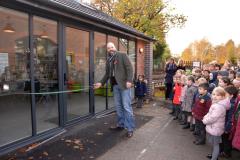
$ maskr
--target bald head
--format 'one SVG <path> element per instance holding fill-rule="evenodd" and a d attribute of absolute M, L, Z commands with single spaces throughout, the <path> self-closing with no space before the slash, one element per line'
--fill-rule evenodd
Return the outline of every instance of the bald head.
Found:
<path fill-rule="evenodd" d="M 113 54 L 116 50 L 116 48 L 114 44 L 115 43 L 109 42 L 107 44 L 107 51 L 109 54 Z"/>

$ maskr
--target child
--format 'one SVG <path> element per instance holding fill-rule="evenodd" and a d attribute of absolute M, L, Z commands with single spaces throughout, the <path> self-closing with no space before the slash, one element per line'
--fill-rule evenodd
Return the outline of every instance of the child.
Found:
<path fill-rule="evenodd" d="M 196 84 L 195 82 L 194 84 L 197 88 L 200 84 L 207 83 L 207 80 L 204 78 L 203 77 L 199 78 L 196 82 L 195 80 Z M 194 116 L 192 116 L 191 122 L 190 131 L 195 131 L 195 127 L 196 123 Z M 196 99 L 199 95 L 198 90 L 197 90 L 194 95 L 193 106 L 193 108 L 191 109 L 193 109 L 195 105 Z M 196 133 L 197 132 L 193 133 L 196 134 Z"/>
<path fill-rule="evenodd" d="M 186 75 L 182 75 L 181 78 L 181 83 L 182 87 L 181 91 L 180 102 L 182 104 L 183 103 L 185 94 L 186 92 L 187 87 L 186 82 L 187 76 Z M 183 115 L 182 106 L 181 104 L 180 106 L 180 110 L 179 117 L 178 118 L 180 123 L 183 123 L 185 123 L 181 121 L 183 120 Z"/>
<path fill-rule="evenodd" d="M 205 144 L 205 140 L 206 136 L 205 126 L 202 121 L 203 118 L 208 112 L 212 102 L 211 101 L 211 95 L 208 93 L 209 85 L 208 83 L 203 83 L 198 86 L 198 93 L 199 93 L 195 100 L 195 103 L 193 109 L 193 117 L 195 118 L 196 122 L 195 131 L 198 136 L 194 142 L 196 145 L 200 145 Z"/>
<path fill-rule="evenodd" d="M 208 113 L 204 116 L 203 121 L 203 122 L 206 126 L 206 131 L 208 134 L 208 139 L 209 143 L 213 146 L 212 156 L 208 155 L 210 158 L 211 156 L 211 160 L 217 160 L 218 158 L 219 153 L 220 149 L 219 150 L 219 145 L 222 141 L 221 138 L 221 136 L 224 132 L 224 128 L 225 120 L 226 110 L 229 106 L 229 99 L 226 98 L 226 93 L 224 89 L 220 87 L 217 87 L 213 90 L 212 95 L 212 104 L 210 108 Z"/>
<path fill-rule="evenodd" d="M 237 72 L 236 74 L 236 78 L 233 80 L 233 84 L 236 88 L 240 89 L 240 72 Z"/>
<path fill-rule="evenodd" d="M 174 120 L 178 119 L 178 118 L 180 111 L 180 107 L 181 103 L 180 101 L 182 86 L 181 81 L 181 77 L 177 76 L 176 77 L 176 81 L 174 87 L 174 93 L 173 102 L 173 106 L 175 109 L 174 108 L 175 112 L 175 116 Z"/>
<path fill-rule="evenodd" d="M 236 73 L 234 70 L 229 70 L 229 78 L 231 82 L 235 79 Z"/>
<path fill-rule="evenodd" d="M 137 82 L 135 84 L 135 94 L 137 98 L 137 108 L 142 108 L 144 98 L 146 94 L 147 90 L 146 83 L 144 81 L 144 75 L 139 75 L 138 78 Z"/>
<path fill-rule="evenodd" d="M 227 87 L 227 86 L 231 85 L 231 82 L 229 78 L 227 77 L 221 77 L 223 78 L 219 79 L 219 84 L 218 85 L 223 88 Z"/>
<path fill-rule="evenodd" d="M 234 79 L 233 82 L 232 82 L 235 87 L 239 90 L 240 88 L 240 80 Z"/>
<path fill-rule="evenodd" d="M 224 134 L 222 136 L 222 141 L 223 141 L 220 146 L 221 152 L 221 154 L 220 155 L 227 158 L 231 156 L 231 152 L 232 148 L 231 141 L 229 137 L 231 129 L 232 129 L 232 117 L 234 112 L 236 99 L 238 95 L 238 91 L 236 87 L 232 86 L 229 86 L 225 88 L 225 89 L 227 96 L 230 100 L 230 108 L 231 109 L 227 110 L 225 120 L 225 127 Z"/>
<path fill-rule="evenodd" d="M 202 72 L 200 68 L 195 68 L 195 71 L 194 69 L 192 75 L 194 76 L 195 80 L 199 80 L 197 79 L 201 78 L 201 76 Z"/>
<path fill-rule="evenodd" d="M 172 102 L 172 106 L 171 107 L 172 108 L 172 111 L 169 113 L 170 114 L 174 116 L 175 115 L 175 108 Z M 175 85 L 176 82 L 176 78 L 178 76 L 174 75 L 174 77 L 173 77 L 173 87 Z M 174 87 L 172 91 L 174 97 Z M 173 101 L 172 101 L 173 102 Z"/>
<path fill-rule="evenodd" d="M 186 92 L 184 96 L 184 100 L 182 104 L 182 108 L 184 117 L 184 121 L 185 127 L 184 125 L 183 129 L 187 129 L 190 128 L 190 124 L 192 112 L 192 108 L 194 101 L 193 103 L 194 99 L 194 96 L 197 90 L 197 87 L 193 85 L 195 81 L 193 76 L 188 76 L 187 81 L 187 87 Z"/>
<path fill-rule="evenodd" d="M 235 110 L 233 119 L 233 123 L 234 127 L 233 127 L 234 129 L 232 135 L 233 139 L 232 144 L 233 147 L 239 150 L 240 150 L 240 103 L 238 103 L 237 108 Z"/>
<path fill-rule="evenodd" d="M 210 77 L 210 71 L 208 70 L 203 70 L 203 76 L 209 83 Z"/>

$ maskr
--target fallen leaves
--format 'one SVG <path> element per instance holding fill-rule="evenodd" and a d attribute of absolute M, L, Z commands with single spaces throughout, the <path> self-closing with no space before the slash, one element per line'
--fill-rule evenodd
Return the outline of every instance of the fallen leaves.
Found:
<path fill-rule="evenodd" d="M 84 146 L 81 141 L 80 139 L 76 139 L 72 140 L 69 139 L 65 140 L 66 145 L 70 147 L 73 147 L 74 150 L 78 150 L 83 151 L 84 150 Z"/>

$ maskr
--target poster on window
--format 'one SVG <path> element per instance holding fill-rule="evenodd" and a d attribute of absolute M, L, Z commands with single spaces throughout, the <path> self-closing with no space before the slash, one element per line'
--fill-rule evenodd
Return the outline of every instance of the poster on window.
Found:
<path fill-rule="evenodd" d="M 9 66 L 9 62 L 8 53 L 0 53 L 0 74 L 3 74 L 5 72 L 5 68 Z"/>

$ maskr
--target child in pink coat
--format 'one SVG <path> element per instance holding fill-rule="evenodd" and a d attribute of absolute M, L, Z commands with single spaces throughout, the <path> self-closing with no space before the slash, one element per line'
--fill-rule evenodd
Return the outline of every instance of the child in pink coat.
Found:
<path fill-rule="evenodd" d="M 212 95 L 212 104 L 210 108 L 208 113 L 204 116 L 203 121 L 203 122 L 206 126 L 206 131 L 208 134 L 208 140 L 209 142 L 213 147 L 212 155 L 208 157 L 211 157 L 211 160 L 217 160 L 220 150 L 219 145 L 222 141 L 221 136 L 224 132 L 225 120 L 226 111 L 230 106 L 230 101 L 227 97 L 226 99 L 226 93 L 224 89 L 220 87 L 217 87 L 213 90 Z"/>

